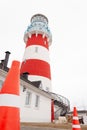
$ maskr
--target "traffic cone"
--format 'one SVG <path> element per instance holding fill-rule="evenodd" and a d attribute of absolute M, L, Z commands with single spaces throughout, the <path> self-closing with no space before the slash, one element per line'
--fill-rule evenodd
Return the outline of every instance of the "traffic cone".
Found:
<path fill-rule="evenodd" d="M 19 94 L 20 78 L 20 62 L 18 61 L 13 61 L 10 69 L 3 84 L 0 95 L 0 130 L 20 130 L 20 99 Z"/>
<path fill-rule="evenodd" d="M 79 121 L 78 114 L 76 108 L 77 107 L 74 107 L 73 114 L 72 126 L 72 130 L 81 130 L 80 124 Z"/>

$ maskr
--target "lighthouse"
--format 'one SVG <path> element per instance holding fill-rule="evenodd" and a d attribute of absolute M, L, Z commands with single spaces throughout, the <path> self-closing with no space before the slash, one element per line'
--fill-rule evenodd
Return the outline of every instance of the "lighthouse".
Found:
<path fill-rule="evenodd" d="M 48 21 L 47 17 L 41 14 L 35 14 L 37 15 L 33 15 L 32 19 L 31 17 L 30 25 L 28 26 L 26 31 L 25 32 L 24 36 L 24 40 L 26 47 L 25 45 L 25 50 L 21 66 L 21 75 L 27 73 L 28 75 L 28 80 L 29 80 L 33 83 L 38 83 L 39 81 L 40 85 L 39 87 L 43 90 L 50 92 L 52 91 L 51 82 L 51 71 L 50 66 L 49 49 L 50 44 L 51 46 L 52 40 L 52 36 L 50 30 L 48 26 Z"/>

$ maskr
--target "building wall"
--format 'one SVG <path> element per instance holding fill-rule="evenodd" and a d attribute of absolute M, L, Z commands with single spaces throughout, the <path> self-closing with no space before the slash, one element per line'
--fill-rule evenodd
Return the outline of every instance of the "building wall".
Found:
<path fill-rule="evenodd" d="M 47 95 L 46 93 L 43 92 L 39 89 L 27 83 L 26 83 L 29 88 L 25 88 L 27 89 L 23 92 L 23 85 L 20 85 L 20 121 L 23 122 L 51 122 L 51 98 L 49 98 L 49 94 L 47 98 L 47 96 L 45 96 L 45 94 Z M 30 105 L 27 105 L 25 104 L 26 100 L 26 94 L 27 92 L 31 92 L 31 96 Z M 0 90 L 1 88 L 2 80 L 4 83 L 5 78 L 7 73 L 4 72 L 0 72 L 3 74 L 0 74 Z M 39 106 L 37 107 L 35 107 L 36 95 L 40 96 L 39 97 Z M 22 80 L 21 82 L 23 82 Z"/>
<path fill-rule="evenodd" d="M 21 122 L 51 122 L 51 99 L 48 98 L 40 94 L 29 89 L 27 89 L 27 90 L 23 92 L 23 88 L 21 85 L 21 96 L 20 94 L 21 98 Z M 25 105 L 26 95 L 27 91 L 31 92 L 31 98 L 30 105 Z M 39 106 L 37 107 L 35 107 L 36 95 L 40 96 L 39 97 Z"/>

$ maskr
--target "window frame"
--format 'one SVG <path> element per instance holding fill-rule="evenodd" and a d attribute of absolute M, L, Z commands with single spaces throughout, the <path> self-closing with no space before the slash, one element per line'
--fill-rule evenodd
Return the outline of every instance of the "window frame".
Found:
<path fill-rule="evenodd" d="M 35 108 L 39 108 L 40 100 L 40 96 L 39 95 L 35 95 Z"/>
<path fill-rule="evenodd" d="M 30 106 L 31 104 L 32 93 L 29 91 L 27 91 L 26 94 L 25 102 L 25 106 Z"/>

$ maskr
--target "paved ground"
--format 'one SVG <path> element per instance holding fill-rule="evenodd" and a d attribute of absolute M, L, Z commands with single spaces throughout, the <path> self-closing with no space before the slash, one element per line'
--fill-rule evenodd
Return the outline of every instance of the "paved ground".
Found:
<path fill-rule="evenodd" d="M 63 124 L 48 123 L 35 123 L 37 124 L 33 123 L 21 123 L 21 130 L 72 130 L 72 124 L 70 123 L 63 123 L 65 124 L 61 123 Z M 81 130 L 87 130 L 87 125 L 82 125 L 81 123 Z"/>
<path fill-rule="evenodd" d="M 44 127 L 42 128 L 43 127 L 38 127 L 32 126 L 34 127 L 28 126 L 21 126 L 21 130 L 60 130 L 62 129 L 54 128 Z M 63 129 L 61 130 L 65 130 L 67 129 Z"/>

